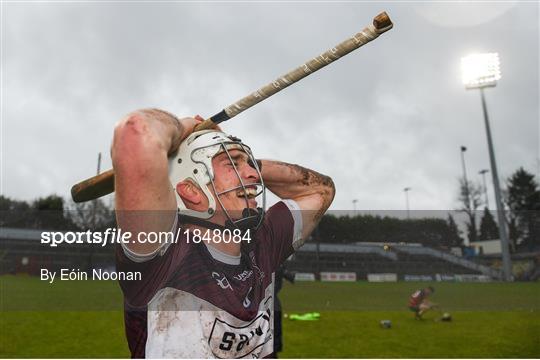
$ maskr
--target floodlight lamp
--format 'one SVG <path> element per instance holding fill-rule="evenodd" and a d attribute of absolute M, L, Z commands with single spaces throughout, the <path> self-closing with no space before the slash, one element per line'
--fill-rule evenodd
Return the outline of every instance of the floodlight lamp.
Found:
<path fill-rule="evenodd" d="M 497 81 L 501 78 L 499 57 L 497 53 L 487 53 L 483 54 L 474 54 L 461 58 L 463 84 L 469 89 L 489 87 L 495 86 Z"/>

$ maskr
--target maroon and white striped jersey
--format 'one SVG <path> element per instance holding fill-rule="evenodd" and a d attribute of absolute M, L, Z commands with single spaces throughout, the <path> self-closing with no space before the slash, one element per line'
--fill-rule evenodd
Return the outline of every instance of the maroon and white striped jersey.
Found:
<path fill-rule="evenodd" d="M 225 254 L 204 243 L 187 242 L 185 238 L 160 249 L 150 256 L 140 256 L 121 246 L 117 250 L 117 271 L 141 271 L 142 281 L 120 281 L 124 297 L 124 308 L 126 333 L 132 357 L 165 358 L 263 358 L 273 353 L 273 277 L 280 264 L 301 244 L 302 221 L 298 205 L 293 200 L 282 200 L 267 210 L 263 224 L 252 236 L 253 245 L 246 254 L 236 257 Z"/>

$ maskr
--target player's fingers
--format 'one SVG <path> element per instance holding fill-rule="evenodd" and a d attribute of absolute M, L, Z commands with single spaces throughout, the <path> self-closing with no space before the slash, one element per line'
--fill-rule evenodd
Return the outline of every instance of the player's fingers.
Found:
<path fill-rule="evenodd" d="M 186 138 L 193 132 L 195 127 L 201 123 L 204 119 L 202 119 L 199 115 L 200 120 L 195 117 L 186 117 L 179 120 L 183 130 L 181 141 L 182 141 Z"/>
<path fill-rule="evenodd" d="M 201 122 L 205 120 L 204 118 L 199 115 L 196 115 L 193 117 L 197 120 L 201 121 Z M 216 125 L 215 124 L 213 128 L 214 130 L 223 131 L 220 127 L 221 126 Z"/>

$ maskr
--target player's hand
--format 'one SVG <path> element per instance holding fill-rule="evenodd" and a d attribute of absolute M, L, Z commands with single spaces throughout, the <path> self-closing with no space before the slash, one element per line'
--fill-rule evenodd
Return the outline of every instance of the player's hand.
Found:
<path fill-rule="evenodd" d="M 172 143 L 169 151 L 169 155 L 173 154 L 177 150 L 181 143 L 183 141 L 193 133 L 196 127 L 205 120 L 200 115 L 196 115 L 193 117 L 188 117 L 182 118 L 178 120 L 178 132 L 179 136 L 174 139 Z M 214 128 L 215 130 L 222 131 L 220 127 L 216 125 Z"/>
<path fill-rule="evenodd" d="M 195 115 L 195 117 L 194 118 L 199 121 L 201 121 L 201 122 L 205 120 L 204 118 L 203 118 L 199 115 Z M 219 131 L 223 131 L 220 127 L 219 125 L 214 125 L 213 129 Z"/>
<path fill-rule="evenodd" d="M 194 132 L 196 126 L 203 122 L 205 119 L 199 115 L 195 115 L 193 118 L 189 117 L 183 118 L 179 120 L 182 127 L 183 128 L 182 133 L 181 142 Z M 222 131 L 220 127 L 216 125 L 214 128 L 215 130 Z"/>
<path fill-rule="evenodd" d="M 196 117 L 186 117 L 179 120 L 179 121 L 181 128 L 181 135 L 180 142 L 186 139 L 187 137 L 193 133 L 195 127 L 204 121 L 204 119 L 199 115 L 194 116 Z"/>

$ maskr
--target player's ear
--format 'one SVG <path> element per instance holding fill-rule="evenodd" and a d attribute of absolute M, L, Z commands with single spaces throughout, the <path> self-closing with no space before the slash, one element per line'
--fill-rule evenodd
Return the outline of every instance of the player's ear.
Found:
<path fill-rule="evenodd" d="M 176 191 L 180 197 L 184 202 L 188 208 L 198 207 L 203 201 L 204 194 L 202 193 L 201 189 L 191 182 L 186 180 L 176 184 Z"/>

